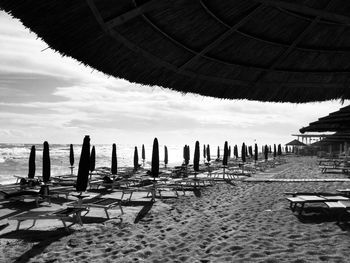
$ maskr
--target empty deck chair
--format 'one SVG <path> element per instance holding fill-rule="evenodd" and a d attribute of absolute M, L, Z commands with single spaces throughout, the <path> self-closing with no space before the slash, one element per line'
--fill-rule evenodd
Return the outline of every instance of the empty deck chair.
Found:
<path fill-rule="evenodd" d="M 16 230 L 19 230 L 21 222 L 25 221 L 26 220 L 33 220 L 32 228 L 34 226 L 35 226 L 37 220 L 57 219 L 62 221 L 63 225 L 67 231 L 69 227 L 65 222 L 73 220 L 71 219 L 75 217 L 77 222 L 81 225 L 83 225 L 81 218 L 81 212 L 86 210 L 83 208 L 67 208 L 65 209 L 61 209 L 57 211 L 42 211 L 38 212 L 38 211 L 34 212 L 34 211 L 25 212 L 23 213 L 9 218 L 9 220 L 17 220 L 17 226 Z"/>
<path fill-rule="evenodd" d="M 40 189 L 27 189 L 23 190 L 19 189 L 11 189 L 9 190 L 2 190 L 0 191 L 0 195 L 2 198 L 2 199 L 10 201 L 18 201 L 18 200 L 22 201 L 26 199 L 30 199 L 35 201 L 37 206 L 39 206 L 39 201 L 42 201 L 46 199 L 40 194 Z"/>
<path fill-rule="evenodd" d="M 67 205 L 77 208 L 82 208 L 86 209 L 86 214 L 85 212 L 84 216 L 89 213 L 91 207 L 92 208 L 99 208 L 104 209 L 107 219 L 111 219 L 108 213 L 108 210 L 117 207 L 119 208 L 122 214 L 124 214 L 121 204 L 121 200 L 120 199 L 110 198 L 98 198 L 94 197 L 96 198 L 87 199 L 83 200 L 81 204 L 77 201 L 73 202 Z"/>
<path fill-rule="evenodd" d="M 318 203 L 322 203 L 326 204 L 326 202 L 330 202 L 347 201 L 350 199 L 348 198 L 343 196 L 335 195 L 314 195 L 304 194 L 302 195 L 296 195 L 292 197 L 288 197 L 286 198 L 290 203 L 290 207 L 293 212 L 299 209 L 299 215 L 301 215 L 304 210 L 304 208 L 305 204 Z"/>

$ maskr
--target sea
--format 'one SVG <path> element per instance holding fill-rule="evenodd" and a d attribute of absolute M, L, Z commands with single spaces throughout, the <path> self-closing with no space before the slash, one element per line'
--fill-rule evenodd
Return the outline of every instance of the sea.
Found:
<path fill-rule="evenodd" d="M 43 144 L 15 144 L 0 143 L 0 184 L 13 183 L 17 180 L 14 176 L 21 176 L 26 177 L 28 174 L 30 148 L 35 145 L 36 151 L 36 176 L 42 176 L 42 160 Z M 70 144 L 49 144 L 51 169 L 51 176 L 70 174 L 70 165 L 69 160 Z M 132 167 L 135 145 L 129 145 L 117 144 L 117 157 L 118 167 Z M 96 167 L 111 167 L 112 144 L 110 145 L 101 144 L 99 145 L 95 145 L 96 157 Z M 183 147 L 167 145 L 168 151 L 168 165 L 169 167 L 181 165 L 183 161 Z M 76 174 L 78 168 L 82 144 L 73 144 L 74 154 L 74 173 Z M 152 151 L 152 145 L 145 145 L 145 168 L 150 167 Z M 159 145 L 160 162 L 160 166 L 164 165 L 164 145 Z M 142 150 L 142 145 L 138 146 L 139 163 L 142 164 L 141 154 Z"/>

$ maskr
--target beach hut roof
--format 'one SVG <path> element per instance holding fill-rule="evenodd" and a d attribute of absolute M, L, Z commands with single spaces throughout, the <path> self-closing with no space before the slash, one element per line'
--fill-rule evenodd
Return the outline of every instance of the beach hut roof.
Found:
<path fill-rule="evenodd" d="M 350 142 L 350 131 L 345 131 L 347 132 L 337 132 L 333 134 L 329 135 L 324 139 L 321 141 L 326 142 L 340 142 L 338 143 L 346 142 Z"/>
<path fill-rule="evenodd" d="M 187 93 L 193 93 L 220 98 L 283 102 L 297 102 L 320 101 L 332 99 L 350 99 L 350 89 L 348 84 L 350 73 L 349 59 L 350 55 L 350 1 L 342 0 L 334 1 L 322 0 L 314 1 L 300 0 L 296 1 L 276 0 L 234 0 L 230 1 L 200 0 L 191 1 L 131 0 L 24 0 L 20 1 L 0 0 L 0 8 L 10 13 L 41 38 L 53 49 L 65 56 L 69 56 L 106 74 L 145 85 L 156 85 Z"/>
<path fill-rule="evenodd" d="M 336 131 L 349 131 L 350 129 L 350 105 L 345 107 L 344 107 L 337 111 L 331 113 L 327 116 L 320 118 L 316 121 L 309 124 L 309 126 L 301 128 L 299 131 L 302 133 L 309 132 L 315 132 Z"/>
<path fill-rule="evenodd" d="M 307 145 L 303 143 L 298 140 L 296 140 L 296 139 L 284 145 L 291 146 L 305 146 Z"/>

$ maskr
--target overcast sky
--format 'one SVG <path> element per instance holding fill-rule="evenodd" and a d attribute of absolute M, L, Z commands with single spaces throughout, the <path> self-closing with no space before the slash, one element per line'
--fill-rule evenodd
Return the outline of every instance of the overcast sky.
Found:
<path fill-rule="evenodd" d="M 9 143 L 42 143 L 45 139 L 52 143 L 81 143 L 84 135 L 89 134 L 94 144 L 115 142 L 131 144 L 151 143 L 156 136 L 162 144 L 191 144 L 198 139 L 201 143 L 222 144 L 225 139 L 233 143 L 253 143 L 255 139 L 259 144 L 272 143 L 286 143 L 294 138 L 290 135 L 298 132 L 299 128 L 343 106 L 340 101 L 331 101 L 320 103 L 299 104 L 265 103 L 252 101 L 224 100 L 209 98 L 191 94 L 185 95 L 162 88 L 137 85 L 124 80 L 109 77 L 70 58 L 64 57 L 50 49 L 46 49 L 47 45 L 22 25 L 19 21 L 0 11 L 0 142 Z"/>

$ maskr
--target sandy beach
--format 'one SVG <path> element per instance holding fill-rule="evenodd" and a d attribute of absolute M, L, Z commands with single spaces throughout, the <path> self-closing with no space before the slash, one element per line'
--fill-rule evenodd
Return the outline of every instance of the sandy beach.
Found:
<path fill-rule="evenodd" d="M 234 186 L 221 183 L 203 190 L 201 197 L 187 196 L 158 200 L 148 215 L 139 224 L 132 224 L 138 208 L 126 208 L 126 212 L 122 217 L 117 209 L 112 211 L 112 219 L 99 222 L 84 222 L 84 226 L 73 226 L 72 231 L 68 233 L 61 227 L 60 222 L 39 223 L 33 228 L 27 231 L 24 223 L 21 231 L 14 231 L 15 222 L 7 220 L 2 212 L 0 224 L 2 226 L 0 242 L 1 246 L 0 262 L 348 262 L 350 257 L 349 244 L 350 240 L 349 227 L 345 224 L 337 225 L 334 216 L 321 213 L 310 213 L 300 218 L 291 211 L 283 193 L 290 191 L 317 191 L 334 192 L 338 188 L 349 188 L 350 182 L 320 182 L 292 183 L 288 182 L 256 183 L 241 181 Z M 321 174 L 315 157 L 289 157 L 287 163 L 252 176 L 254 177 L 283 178 L 347 178 L 341 174 Z M 54 203 L 52 210 L 56 208 Z"/>

